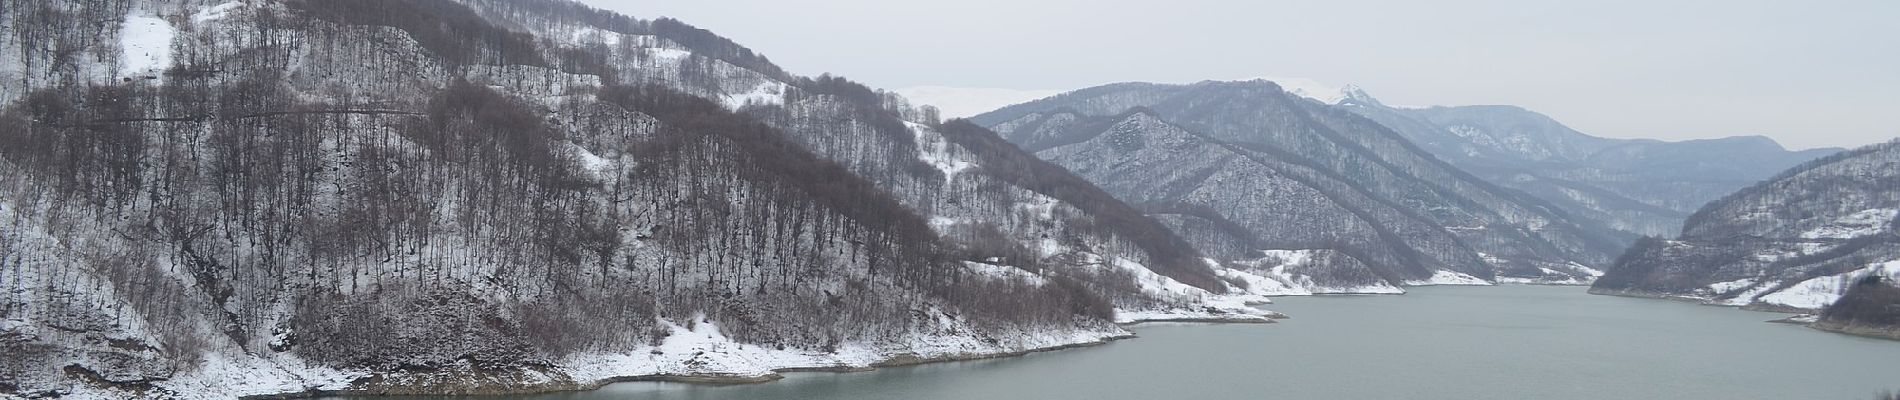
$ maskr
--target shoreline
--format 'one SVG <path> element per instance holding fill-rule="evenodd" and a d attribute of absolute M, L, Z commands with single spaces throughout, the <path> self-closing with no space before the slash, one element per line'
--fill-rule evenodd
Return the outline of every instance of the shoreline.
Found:
<path fill-rule="evenodd" d="M 460 396 L 475 397 L 542 394 L 594 391 L 616 383 L 635 382 L 665 382 L 720 386 L 770 383 L 784 378 L 783 373 L 845 373 L 873 371 L 877 369 L 949 362 L 986 360 L 1024 356 L 1030 354 L 1104 345 L 1116 341 L 1135 338 L 1135 334 L 1123 334 L 1092 341 L 1008 352 L 935 357 L 917 357 L 913 355 L 897 355 L 866 366 L 812 366 L 777 368 L 764 375 L 750 375 L 711 373 L 699 374 L 660 374 L 621 376 L 604 378 L 589 383 L 571 382 L 519 388 L 490 388 L 470 393 L 406 393 L 383 389 L 314 390 L 299 392 L 242 396 L 239 400 L 279 400 L 312 399 L 328 397 L 377 397 L 394 398 L 436 396 Z"/>
<path fill-rule="evenodd" d="M 1813 323 L 1806 324 L 1807 327 L 1819 331 L 1851 336 L 1894 341 L 1900 341 L 1900 327 L 1871 327 L 1862 325 L 1846 324 L 1835 322 L 1817 321 Z"/>
<path fill-rule="evenodd" d="M 1750 312 L 1781 314 L 1785 317 L 1763 321 L 1767 323 L 1797 325 L 1806 327 L 1817 331 L 1841 335 L 1887 340 L 1900 341 L 1900 327 L 1882 328 L 1818 321 L 1819 310 L 1814 310 L 1757 303 L 1739 306 L 1726 304 L 1712 303 L 1706 299 L 1677 295 L 1666 295 L 1649 292 L 1615 291 L 1600 291 L 1592 289 L 1588 294 L 1631 298 L 1674 301 L 1692 303 L 1698 305 L 1733 309 Z"/>
<path fill-rule="evenodd" d="M 783 379 L 785 373 L 848 373 L 873 371 L 884 368 L 897 368 L 940 363 L 987 360 L 1020 357 L 1033 354 L 1099 346 L 1140 337 L 1131 332 L 1090 341 L 1014 351 L 927 357 L 920 357 L 913 354 L 897 354 L 865 366 L 798 366 L 772 369 L 769 373 L 761 375 L 723 374 L 714 373 L 682 375 L 678 374 L 658 374 L 609 377 L 587 383 L 569 382 L 527 387 L 501 388 L 490 387 L 463 393 L 410 393 L 392 388 L 376 389 L 312 390 L 297 392 L 240 396 L 239 400 L 289 400 L 334 397 L 376 397 L 395 398 L 433 396 L 465 396 L 474 397 L 543 394 L 594 391 L 616 383 L 635 382 L 666 382 L 715 386 L 761 384 L 770 383 Z M 1147 319 L 1115 324 L 1123 328 L 1152 323 L 1233 324 L 1269 324 L 1280 318 L 1253 319 L 1213 318 L 1175 318 Z"/>
<path fill-rule="evenodd" d="M 1131 332 L 1084 342 L 1005 352 L 964 354 L 930 357 L 920 357 L 913 354 L 897 354 L 863 366 L 832 365 L 828 366 L 797 366 L 771 369 L 767 374 L 755 375 L 714 373 L 692 374 L 654 374 L 606 377 L 589 382 L 557 381 L 544 384 L 507 387 L 474 385 L 463 390 L 426 392 L 409 390 L 399 387 L 360 389 L 320 390 L 240 396 L 239 400 L 286 400 L 334 397 L 378 397 L 393 398 L 435 396 L 466 396 L 473 397 L 544 394 L 593 391 L 616 383 L 633 382 L 668 382 L 701 385 L 741 385 L 769 383 L 784 379 L 784 373 L 845 373 L 874 371 L 879 369 L 951 362 L 975 361 L 1019 357 L 1039 353 L 1098 346 L 1140 337 Z M 1197 317 L 1143 319 L 1114 324 L 1120 327 L 1131 327 L 1146 324 L 1272 324 L 1292 317 L 1279 313 L 1273 313 L 1259 318 Z M 1400 296 L 1407 293 L 1325 293 L 1306 296 Z M 1424 286 L 1469 286 L 1474 287 L 1516 285 L 1543 286 L 1581 286 L 1572 284 L 1518 283 L 1490 285 L 1419 285 Z"/>
<path fill-rule="evenodd" d="M 1821 310 L 1814 310 L 1761 303 L 1752 303 L 1745 305 L 1738 305 L 1715 303 L 1706 298 L 1682 295 L 1620 290 L 1616 291 L 1601 291 L 1592 288 L 1587 294 L 1629 298 L 1673 301 L 1722 308 L 1730 308 L 1744 311 L 1779 314 L 1788 314 L 1794 316 L 1809 314 L 1818 314 Z"/>

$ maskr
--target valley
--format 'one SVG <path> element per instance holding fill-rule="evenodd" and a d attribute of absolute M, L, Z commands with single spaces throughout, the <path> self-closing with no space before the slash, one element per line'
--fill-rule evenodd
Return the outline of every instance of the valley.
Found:
<path fill-rule="evenodd" d="M 1795 151 L 1763 135 L 1673 141 L 1596 137 L 1519 106 L 1389 106 L 1358 86 L 1330 88 L 1309 80 L 1207 80 L 1188 83 L 1121 82 L 1054 91 L 991 91 L 1044 96 L 959 118 L 921 100 L 830 73 L 795 72 L 721 33 L 662 15 L 628 15 L 571 0 L 0 0 L 0 384 L 0 399 L 250 399 L 340 396 L 524 396 L 528 398 L 1136 398 L 1198 393 L 1204 397 L 1395 397 L 1421 390 L 1427 398 L 1765 397 L 1865 396 L 1869 381 L 1891 380 L 1900 314 L 1900 141 Z"/>

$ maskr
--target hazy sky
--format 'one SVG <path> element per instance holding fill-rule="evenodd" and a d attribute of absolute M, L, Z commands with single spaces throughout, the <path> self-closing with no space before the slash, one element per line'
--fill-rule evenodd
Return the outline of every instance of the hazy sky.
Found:
<path fill-rule="evenodd" d="M 1268 76 L 1306 78 L 1333 84 L 1357 84 L 1390 105 L 1512 104 L 1543 112 L 1579 130 L 1599 136 L 1683 139 L 1762 134 L 1795 148 L 1863 145 L 1900 135 L 1900 1 L 1656 1 L 1652 0 L 1366 1 L 1066 0 L 583 0 L 588 3 L 642 18 L 671 16 L 739 41 L 797 74 L 836 73 L 886 90 L 926 86 L 1025 90 L 1037 94 L 1123 81 L 1183 82 Z"/>

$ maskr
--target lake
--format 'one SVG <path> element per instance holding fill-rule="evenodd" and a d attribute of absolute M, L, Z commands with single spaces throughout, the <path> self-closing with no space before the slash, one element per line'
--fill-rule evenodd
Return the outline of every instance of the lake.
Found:
<path fill-rule="evenodd" d="M 1134 327 L 1139 338 L 1096 347 L 1034 354 L 1017 358 L 924 365 L 855 373 L 790 373 L 781 381 L 757 385 L 715 386 L 658 382 L 623 382 L 592 392 L 506 397 L 523 400 L 712 399 L 1368 399 L 1870 399 L 1875 392 L 1900 388 L 1900 342 L 1838 335 L 1791 325 L 1762 322 L 1784 316 L 1670 301 L 1587 295 L 1582 287 L 1500 286 L 1496 287 L 1419 287 L 1402 296 L 1329 296 L 1278 298 L 1269 308 L 1294 317 L 1277 324 L 1249 325 L 1166 324 Z"/>

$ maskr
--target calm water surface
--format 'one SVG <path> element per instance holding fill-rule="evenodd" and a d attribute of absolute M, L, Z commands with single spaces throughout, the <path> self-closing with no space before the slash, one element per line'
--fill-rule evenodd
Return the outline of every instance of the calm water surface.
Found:
<path fill-rule="evenodd" d="M 1870 399 L 1875 392 L 1900 388 L 1900 342 L 1828 334 L 1793 325 L 1763 323 L 1783 316 L 1667 301 L 1586 295 L 1580 286 L 1420 287 L 1403 296 L 1331 296 L 1278 299 L 1270 308 L 1294 316 L 1283 323 L 1262 325 L 1158 325 L 1133 328 L 1142 337 L 1097 347 L 994 360 L 937 364 L 855 373 L 792 373 L 781 381 L 759 385 L 715 386 L 652 382 L 620 383 L 592 392 L 514 397 L 523 400 L 695 399 L 1475 399 Z"/>

